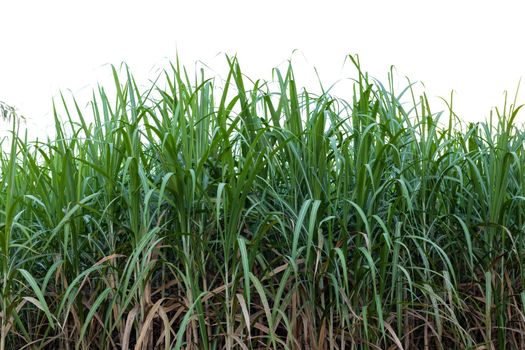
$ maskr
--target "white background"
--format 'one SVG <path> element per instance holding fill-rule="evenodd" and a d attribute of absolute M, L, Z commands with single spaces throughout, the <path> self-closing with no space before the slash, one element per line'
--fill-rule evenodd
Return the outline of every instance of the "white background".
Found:
<path fill-rule="evenodd" d="M 363 67 L 372 75 L 383 80 L 391 65 L 395 66 L 399 81 L 407 76 L 413 81 L 423 82 L 436 110 L 446 108 L 436 97 L 448 97 L 454 89 L 456 111 L 463 120 L 485 120 L 492 106 L 502 105 L 504 89 L 514 95 L 519 79 L 525 76 L 525 41 L 524 6 L 517 1 L 376 1 L 225 1 L 116 1 L 112 0 L 68 1 L 49 0 L 45 1 L 0 0 L 0 100 L 16 106 L 29 120 L 28 127 L 41 134 L 51 122 L 51 99 L 61 91 L 72 91 L 84 105 L 96 83 L 110 84 L 111 71 L 108 64 L 128 63 L 139 81 L 146 83 L 179 52 L 180 59 L 188 66 L 201 59 L 219 73 L 223 73 L 224 54 L 238 54 L 244 72 L 253 78 L 271 79 L 271 69 L 291 58 L 296 67 L 296 77 L 303 86 L 314 88 L 317 84 L 313 68 L 317 68 L 325 86 L 353 75 L 353 71 L 342 65 L 347 54 L 359 53 Z M 338 89 L 339 97 L 350 97 L 350 90 Z"/>

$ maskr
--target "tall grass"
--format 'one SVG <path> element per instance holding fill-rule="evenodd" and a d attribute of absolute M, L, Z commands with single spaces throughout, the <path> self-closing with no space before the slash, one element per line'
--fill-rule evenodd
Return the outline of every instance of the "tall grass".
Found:
<path fill-rule="evenodd" d="M 515 127 L 516 103 L 506 103 L 485 123 L 465 124 L 452 113 L 432 113 L 426 96 L 416 96 L 411 86 L 397 93 L 391 75 L 386 85 L 367 77 L 356 58 L 351 57 L 357 69 L 353 93 L 348 99 L 337 99 L 326 92 L 318 96 L 298 88 L 292 69 L 274 70 L 275 84 L 246 79 L 236 59 L 228 59 L 230 69 L 222 88 L 200 73 L 193 78 L 176 62 L 149 89 L 140 89 L 128 70 L 114 70 L 115 94 L 109 97 L 102 86 L 93 96 L 89 116 L 72 100 L 64 98 L 55 107 L 56 135 L 44 141 L 29 141 L 15 118 L 11 120 L 11 136 L 5 139 L 0 159 L 1 349 L 318 349 L 518 349 L 525 345 L 524 234 L 525 214 L 525 130 Z"/>

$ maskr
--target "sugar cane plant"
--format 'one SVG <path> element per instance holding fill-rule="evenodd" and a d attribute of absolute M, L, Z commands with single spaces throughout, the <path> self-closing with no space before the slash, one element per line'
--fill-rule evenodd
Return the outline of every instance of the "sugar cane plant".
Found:
<path fill-rule="evenodd" d="M 236 58 L 228 58 L 229 70 L 225 81 L 189 73 L 176 61 L 147 88 L 140 88 L 127 68 L 114 69 L 114 94 L 103 87 L 94 92 L 88 113 L 74 98 L 64 97 L 54 105 L 56 131 L 45 140 L 30 140 L 16 117 L 3 122 L 10 126 L 0 156 L 0 258 L 1 270 L 0 349 L 519 349 L 525 344 L 525 148 L 525 128 L 517 126 L 518 104 L 507 100 L 485 123 L 464 123 L 454 114 L 451 100 L 445 112 L 433 113 L 425 95 L 417 96 L 411 84 L 398 92 L 391 73 L 386 85 L 369 77 L 361 68 L 357 57 L 350 57 L 356 69 L 353 91 L 347 96 L 334 97 L 328 89 L 316 95 L 298 87 L 291 65 L 285 70 L 274 69 L 274 82 L 253 81 L 244 76 Z"/>

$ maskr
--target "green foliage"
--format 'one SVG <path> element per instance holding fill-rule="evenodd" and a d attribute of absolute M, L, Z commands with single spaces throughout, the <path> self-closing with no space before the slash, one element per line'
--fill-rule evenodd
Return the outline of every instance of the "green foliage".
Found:
<path fill-rule="evenodd" d="M 525 222 L 525 131 L 516 127 L 517 103 L 505 104 L 487 123 L 463 124 L 451 110 L 447 122 L 440 122 L 443 113 L 432 114 L 426 96 L 416 97 L 411 85 L 396 95 L 390 74 L 387 88 L 361 71 L 358 59 L 351 57 L 358 74 L 350 100 L 337 99 L 326 91 L 319 96 L 298 89 L 291 66 L 285 71 L 275 70 L 275 82 L 248 81 L 235 58 L 228 58 L 229 71 L 221 89 L 200 71 L 193 80 L 177 60 L 149 89 L 140 89 L 127 69 L 113 71 L 116 92 L 110 97 L 101 86 L 92 98 L 90 116 L 84 114 L 74 99 L 55 107 L 56 135 L 43 142 L 27 140 L 14 117 L 0 157 L 1 350 L 17 348 L 40 349 L 258 349 L 263 348 L 286 349 L 517 349 L 525 342 L 524 238 Z"/>

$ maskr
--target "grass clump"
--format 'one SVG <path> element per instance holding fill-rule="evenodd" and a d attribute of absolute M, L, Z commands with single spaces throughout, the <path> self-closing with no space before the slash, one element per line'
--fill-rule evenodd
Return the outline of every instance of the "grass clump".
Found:
<path fill-rule="evenodd" d="M 353 56 L 357 71 L 353 94 L 348 100 L 298 90 L 292 69 L 275 70 L 275 88 L 262 81 L 251 82 L 243 75 L 236 59 L 228 59 L 229 73 L 222 89 L 201 74 L 191 79 L 178 62 L 164 73 L 163 82 L 141 91 L 129 72 L 114 71 L 115 95 L 110 97 L 102 87 L 93 97 L 90 116 L 85 116 L 74 100 L 55 109 L 56 133 L 45 142 L 29 141 L 14 117 L 0 157 L 0 202 L 1 328 L 0 349 L 440 349 L 516 349 L 525 343 L 524 301 L 525 131 L 516 127 L 517 104 L 505 104 L 487 123 L 463 124 L 450 109 L 449 116 L 431 112 L 426 96 L 416 97 L 410 86 L 396 95 L 391 77 L 386 86 L 364 74 Z"/>

